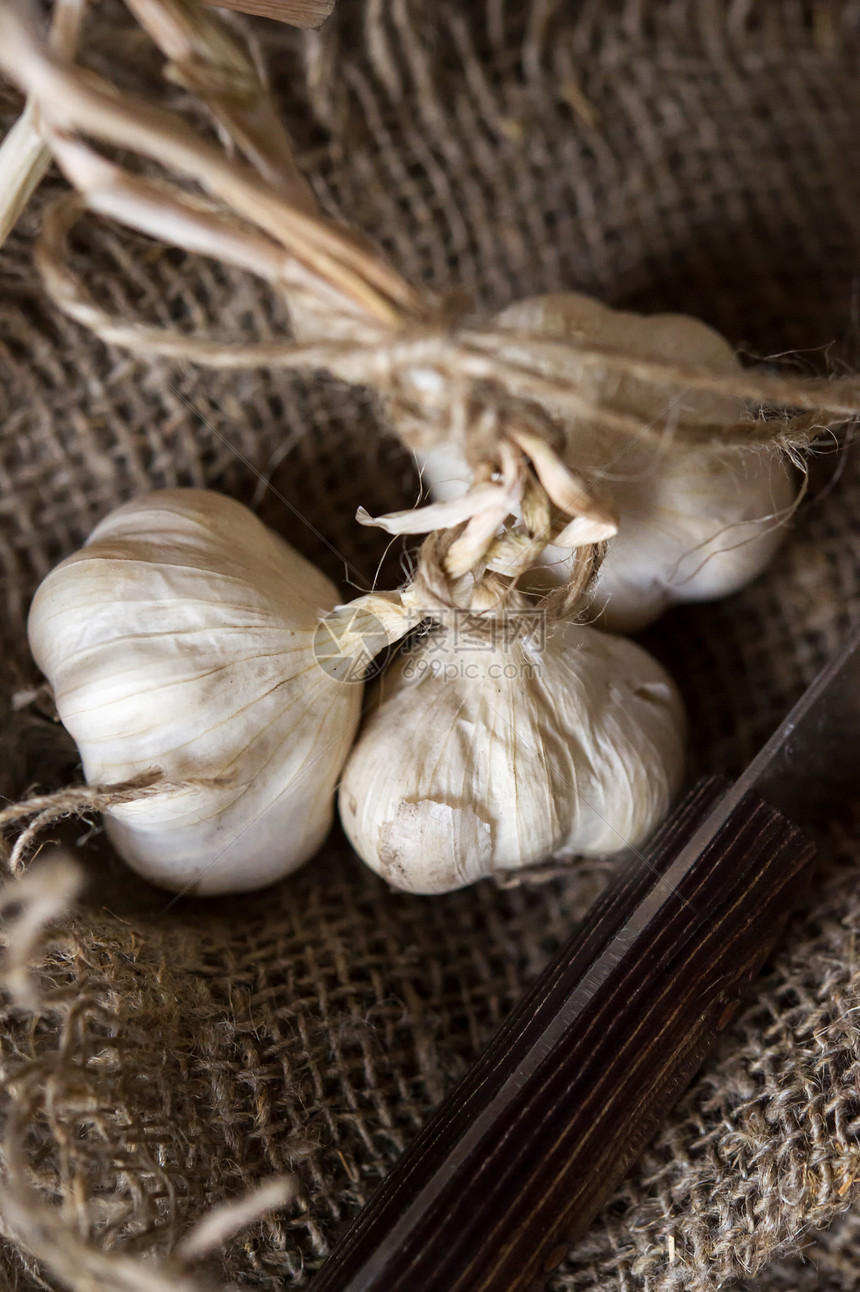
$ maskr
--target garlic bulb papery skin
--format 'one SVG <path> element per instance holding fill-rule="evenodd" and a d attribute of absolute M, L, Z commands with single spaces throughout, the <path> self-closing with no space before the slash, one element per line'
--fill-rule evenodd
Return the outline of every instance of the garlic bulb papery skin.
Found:
<path fill-rule="evenodd" d="M 610 488 L 620 517 L 618 532 L 599 571 L 594 590 L 593 611 L 601 613 L 600 623 L 614 631 L 633 632 L 643 629 L 674 603 L 717 600 L 740 590 L 766 569 L 786 534 L 784 522 L 795 500 L 795 487 L 785 460 L 763 449 L 717 456 L 682 453 L 667 461 L 665 473 L 654 469 L 636 480 L 616 481 Z M 544 551 L 547 568 L 560 568 L 566 579 L 571 555 L 556 548 Z"/>
<path fill-rule="evenodd" d="M 259 888 L 292 871 L 314 854 L 330 827 L 335 785 L 358 724 L 363 687 L 339 681 L 315 662 L 314 636 L 320 616 L 336 604 L 337 594 L 331 582 L 235 500 L 200 489 L 172 489 L 144 495 L 113 512 L 97 526 L 84 548 L 63 562 L 41 583 L 31 608 L 28 629 L 33 656 L 51 684 L 60 718 L 76 741 L 88 783 L 116 783 L 158 767 L 166 782 L 218 779 L 219 784 L 162 792 L 108 810 L 105 826 L 118 852 L 134 869 L 165 888 L 205 895 Z"/>
<path fill-rule="evenodd" d="M 740 589 L 764 571 L 786 533 L 779 521 L 787 515 L 797 495 L 792 470 L 782 455 L 767 447 L 715 451 L 684 443 L 682 430 L 665 449 L 559 410 L 549 409 L 566 425 L 566 460 L 590 485 L 594 481 L 616 508 L 620 525 L 597 577 L 593 606 L 605 627 L 624 632 L 641 630 L 674 602 L 718 599 Z M 495 321 L 503 327 L 612 349 L 635 358 L 675 361 L 730 375 L 740 370 L 732 349 L 720 335 L 697 319 L 671 314 L 647 316 L 612 309 L 576 292 L 525 299 L 502 312 Z M 580 392 L 640 419 L 643 427 L 682 415 L 687 425 L 731 424 L 741 419 L 745 407 L 738 399 L 710 393 L 679 391 L 668 407 L 666 394 L 638 378 L 584 365 L 572 350 L 565 377 L 576 380 Z M 470 480 L 469 468 L 455 445 L 444 445 L 418 455 L 423 479 L 440 501 L 461 495 Z M 567 581 L 572 553 L 550 545 L 530 586 L 545 586 Z M 500 350 L 515 359 L 534 361 L 523 343 L 513 341 Z"/>
<path fill-rule="evenodd" d="M 667 811 L 682 777 L 684 720 L 678 692 L 661 666 L 635 643 L 572 623 L 550 635 L 544 644 L 532 639 L 470 642 L 452 625 L 439 627 L 385 673 L 378 686 L 375 706 L 348 759 L 339 790 L 339 812 L 344 829 L 360 857 L 394 887 L 423 895 L 454 890 L 489 875 L 517 870 L 555 855 L 603 855 L 642 843 Z"/>

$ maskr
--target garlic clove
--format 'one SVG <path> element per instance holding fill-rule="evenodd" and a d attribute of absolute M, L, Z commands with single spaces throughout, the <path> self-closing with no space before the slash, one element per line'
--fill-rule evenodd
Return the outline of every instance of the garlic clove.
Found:
<path fill-rule="evenodd" d="M 677 692 L 663 669 L 639 646 L 580 625 L 568 625 L 541 644 L 531 635 L 506 641 L 471 642 L 453 627 L 440 626 L 385 674 L 377 690 L 374 708 L 346 763 L 339 792 L 339 812 L 345 831 L 361 858 L 395 887 L 418 893 L 435 893 L 463 887 L 486 875 L 523 868 L 553 855 L 596 855 L 640 844 L 665 813 L 680 782 L 683 766 L 683 713 Z"/>
<path fill-rule="evenodd" d="M 204 490 L 176 489 L 148 494 L 114 511 L 98 525 L 85 546 L 50 573 L 35 594 L 28 625 L 32 653 L 51 684 L 60 718 L 77 742 L 88 783 L 120 782 L 157 767 L 167 782 L 195 782 L 108 810 L 106 828 L 118 851 L 132 867 L 163 887 L 206 895 L 261 887 L 298 867 L 316 852 L 331 824 L 335 783 L 357 727 L 363 687 L 342 682 L 315 660 L 318 619 L 338 600 L 333 584 L 236 501 Z"/>

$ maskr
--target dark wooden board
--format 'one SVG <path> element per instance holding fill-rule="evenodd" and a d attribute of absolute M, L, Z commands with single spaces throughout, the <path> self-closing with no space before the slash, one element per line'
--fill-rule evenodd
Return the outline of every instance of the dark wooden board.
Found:
<path fill-rule="evenodd" d="M 336 0 L 200 0 L 200 2 L 249 14 L 267 17 L 303 28 L 315 28 L 320 26 L 333 11 Z"/>
<path fill-rule="evenodd" d="M 737 807 L 701 855 L 667 886 L 664 876 L 726 788 L 714 777 L 696 787 L 660 831 L 648 850 L 625 866 L 385 1180 L 314 1280 L 311 1292 L 519 1292 L 542 1285 L 635 1159 L 699 1066 L 784 925 L 814 850 L 805 836 L 774 809 L 751 795 Z"/>

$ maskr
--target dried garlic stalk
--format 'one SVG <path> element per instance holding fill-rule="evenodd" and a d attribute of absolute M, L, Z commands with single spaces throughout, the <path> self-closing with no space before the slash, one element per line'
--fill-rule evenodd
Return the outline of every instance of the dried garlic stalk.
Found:
<path fill-rule="evenodd" d="M 287 132 L 268 94 L 264 70 L 245 39 L 222 20 L 197 5 L 190 6 L 180 0 L 127 0 L 128 7 L 169 60 L 164 76 L 204 101 L 229 140 L 233 141 L 264 180 L 304 210 L 313 213 L 317 210 L 312 190 L 296 166 Z"/>
<path fill-rule="evenodd" d="M 860 407 L 857 381 L 782 380 L 753 372 L 710 372 L 683 359 L 645 358 L 596 343 L 554 339 L 538 332 L 519 334 L 525 345 L 501 355 L 499 325 L 485 326 L 412 287 L 350 230 L 326 223 L 272 174 L 235 115 L 223 115 L 233 54 L 220 64 L 194 21 L 192 0 L 136 0 L 135 6 L 172 59 L 180 77 L 211 105 L 256 171 L 205 143 L 175 115 L 115 94 L 106 83 L 56 63 L 12 11 L 0 11 L 0 66 L 40 101 L 58 160 L 89 206 L 154 235 L 252 269 L 285 294 L 302 315 L 302 345 L 285 342 L 263 345 L 216 342 L 118 321 L 97 308 L 61 262 L 66 228 L 53 224 L 42 258 L 62 307 L 112 341 L 143 351 L 180 355 L 215 366 L 252 366 L 261 362 L 293 368 L 324 367 L 346 381 L 372 385 L 384 396 L 408 445 L 427 449 L 453 440 L 475 472 L 500 470 L 498 444 L 485 437 L 484 412 L 494 408 L 500 437 L 509 419 L 522 420 L 524 400 L 558 408 L 564 417 L 585 416 L 632 438 L 643 435 L 642 420 L 606 403 L 606 384 L 586 389 L 569 375 L 572 349 L 579 369 L 634 377 L 668 398 L 680 388 L 794 409 L 795 415 L 782 423 L 738 421 L 689 424 L 667 417 L 680 435 L 708 444 L 807 443 L 822 423 L 853 417 Z M 207 201 L 191 201 L 186 189 L 139 179 L 94 153 L 92 142 L 130 149 L 203 187 Z M 215 85 L 187 71 L 206 42 Z M 269 111 L 260 82 L 252 116 L 260 122 Z M 667 424 L 665 417 L 645 433 L 657 444 Z M 284 174 L 296 171 L 280 154 Z M 317 314 L 316 329 L 307 326 L 308 314 Z M 172 41 L 188 47 L 178 57 Z"/>
<path fill-rule="evenodd" d="M 1 248 L 48 169 L 52 159 L 50 150 L 44 140 L 40 126 L 40 112 L 36 99 L 29 95 L 21 116 L 0 144 L 0 246 Z M 74 58 L 87 0 L 55 0 L 47 46 L 56 54 L 69 59 Z"/>

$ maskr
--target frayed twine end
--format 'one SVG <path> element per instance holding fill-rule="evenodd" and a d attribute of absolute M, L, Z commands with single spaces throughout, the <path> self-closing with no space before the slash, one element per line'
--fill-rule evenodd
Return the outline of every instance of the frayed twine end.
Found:
<path fill-rule="evenodd" d="M 8 858 L 8 869 L 14 875 L 22 874 L 28 853 L 40 832 L 62 820 L 94 812 L 103 812 L 116 807 L 160 794 L 179 793 L 200 788 L 217 788 L 231 783 L 228 777 L 193 778 L 174 781 L 166 779 L 159 768 L 153 768 L 121 782 L 103 784 L 72 786 L 47 794 L 29 797 L 0 811 L 0 830 L 32 817 L 31 823 L 17 837 Z"/>

